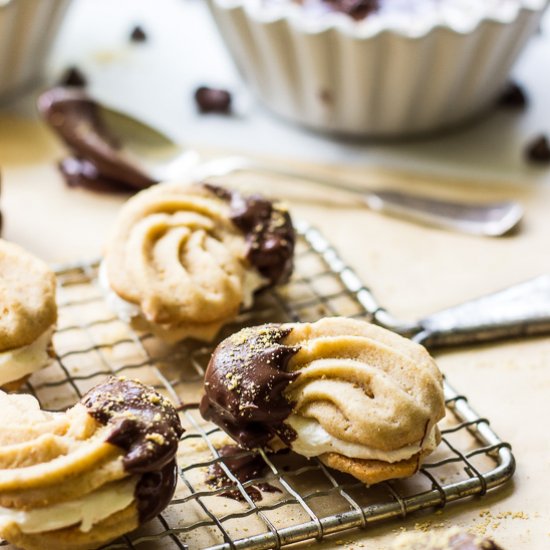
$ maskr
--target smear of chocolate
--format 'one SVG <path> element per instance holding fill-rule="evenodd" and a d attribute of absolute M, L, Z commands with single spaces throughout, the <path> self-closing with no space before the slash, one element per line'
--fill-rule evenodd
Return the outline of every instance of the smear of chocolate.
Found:
<path fill-rule="evenodd" d="M 146 174 L 122 153 L 120 143 L 109 131 L 101 117 L 98 103 L 89 97 L 82 88 L 56 87 L 45 92 L 38 98 L 38 109 L 45 120 L 72 151 L 74 156 L 80 163 L 72 163 L 69 185 L 88 186 L 91 180 L 96 184 L 100 180 L 105 187 L 118 186 L 125 188 L 142 189 L 157 183 Z M 95 167 L 95 176 L 90 178 L 90 166 Z M 80 166 L 81 172 L 77 172 Z"/>
<path fill-rule="evenodd" d="M 61 160 L 58 164 L 58 168 L 63 175 L 66 183 L 70 187 L 80 187 L 97 192 L 108 193 L 132 193 L 136 190 L 122 182 L 102 176 L 95 165 L 85 159 L 72 156 Z"/>
<path fill-rule="evenodd" d="M 111 428 L 107 441 L 127 451 L 123 458 L 124 470 L 134 474 L 142 474 L 161 469 L 167 464 L 173 461 L 183 429 L 178 415 L 171 403 L 153 389 L 137 381 L 113 377 L 109 377 L 106 381 L 90 390 L 82 399 L 82 404 L 87 407 L 90 415 L 100 423 Z"/>
<path fill-rule="evenodd" d="M 527 148 L 526 153 L 528 160 L 534 163 L 541 164 L 550 164 L 550 143 L 548 137 L 544 135 L 540 135 L 528 144 Z"/>
<path fill-rule="evenodd" d="M 509 82 L 507 86 L 501 95 L 498 100 L 498 105 L 504 107 L 514 109 L 522 109 L 526 107 L 528 102 L 527 97 L 524 91 L 517 83 L 513 82 Z"/>
<path fill-rule="evenodd" d="M 263 196 L 256 194 L 246 196 L 234 191 L 210 184 L 205 184 L 206 188 L 213 192 L 219 197 L 230 202 L 230 217 L 234 224 L 245 234 L 247 243 L 247 257 L 250 262 L 269 282 L 269 286 L 285 283 L 292 275 L 295 243 L 295 233 L 289 213 Z"/>
<path fill-rule="evenodd" d="M 140 523 L 144 523 L 156 517 L 170 502 L 174 494 L 177 483 L 177 465 L 174 459 L 160 470 L 146 473 L 142 475 L 135 489 L 135 495 Z"/>
<path fill-rule="evenodd" d="M 268 467 L 260 455 L 247 453 L 242 449 L 235 445 L 226 445 L 218 450 L 223 462 L 240 483 L 244 483 L 262 477 Z M 213 489 L 235 484 L 227 475 L 219 462 L 218 462 L 209 467 L 208 473 L 207 482 Z M 254 502 L 262 501 L 262 491 L 271 493 L 282 492 L 280 489 L 266 482 L 260 482 L 245 487 L 245 491 Z M 218 495 L 240 501 L 244 501 L 244 495 L 237 489 L 224 492 Z"/>
<path fill-rule="evenodd" d="M 83 73 L 76 67 L 69 67 L 65 72 L 60 80 L 59 85 L 66 87 L 85 87 L 87 84 L 87 79 Z"/>
<path fill-rule="evenodd" d="M 195 100 L 198 108 L 201 113 L 212 113 L 229 114 L 231 111 L 231 106 L 232 100 L 230 92 L 226 90 L 204 86 L 200 86 L 195 93 Z"/>
<path fill-rule="evenodd" d="M 132 31 L 130 35 L 130 41 L 138 43 L 142 43 L 147 41 L 147 35 L 143 28 L 139 25 L 136 25 Z"/>
<path fill-rule="evenodd" d="M 362 20 L 370 14 L 379 10 L 380 6 L 380 0 L 321 0 L 323 4 L 327 5 L 332 10 L 344 13 L 356 20 Z"/>
<path fill-rule="evenodd" d="M 218 345 L 211 358 L 205 374 L 205 394 L 202 399 L 200 409 L 202 416 L 218 425 L 245 449 L 253 449 L 266 445 L 274 436 L 278 436 L 288 445 L 296 436 L 295 432 L 283 422 L 291 414 L 293 404 L 286 399 L 284 391 L 290 383 L 298 377 L 298 373 L 287 372 L 288 362 L 300 348 L 287 346 L 282 343 L 291 330 L 280 325 L 271 324 L 250 328 L 246 328 L 231 336 Z"/>

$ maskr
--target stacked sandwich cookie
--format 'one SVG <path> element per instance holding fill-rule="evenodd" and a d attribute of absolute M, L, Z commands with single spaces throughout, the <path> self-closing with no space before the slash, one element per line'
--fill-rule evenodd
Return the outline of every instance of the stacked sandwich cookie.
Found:
<path fill-rule="evenodd" d="M 201 403 L 201 414 L 222 428 L 244 448 L 270 447 L 274 450 L 285 446 L 306 457 L 318 457 L 326 466 L 351 474 L 368 485 L 388 479 L 406 477 L 417 472 L 423 458 L 435 449 L 440 439 L 437 423 L 445 414 L 441 372 L 423 347 L 389 331 L 363 321 L 341 318 L 327 318 L 314 323 L 273 324 L 244 329 L 222 342 L 214 352 L 206 372 L 204 396 Z"/>
<path fill-rule="evenodd" d="M 247 196 L 207 184 L 175 184 L 162 184 L 141 192 L 129 200 L 121 211 L 100 272 L 100 281 L 108 301 L 120 317 L 141 329 L 151 330 L 164 340 L 171 342 L 191 337 L 207 341 L 212 340 L 224 324 L 234 320 L 241 309 L 252 306 L 255 291 L 286 282 L 292 273 L 295 236 L 289 214 L 283 207 L 257 195 Z"/>
<path fill-rule="evenodd" d="M 97 548 L 136 528 L 162 511 L 173 495 L 177 480 L 175 457 L 180 436 L 183 432 L 178 415 L 171 403 L 152 389 L 136 381 L 112 377 L 91 390 L 71 409 L 60 413 L 42 411 L 34 396 L 0 394 L 0 411 L 4 420 L 0 428 L 0 536 L 19 547 L 30 550 L 83 550 Z"/>
<path fill-rule="evenodd" d="M 45 263 L 16 245 L 0 239 L 0 301 L 2 305 L 0 319 L 0 387 L 9 391 L 19 389 L 27 379 L 29 375 L 45 366 L 49 360 L 49 351 L 57 317 L 57 308 L 55 300 L 56 282 L 54 274 Z"/>

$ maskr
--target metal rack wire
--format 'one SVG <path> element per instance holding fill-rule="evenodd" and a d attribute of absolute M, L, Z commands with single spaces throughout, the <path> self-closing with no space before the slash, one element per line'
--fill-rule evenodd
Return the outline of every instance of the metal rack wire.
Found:
<path fill-rule="evenodd" d="M 212 347 L 190 341 L 169 349 L 151 335 L 135 332 L 109 311 L 96 284 L 97 261 L 58 267 L 59 320 L 54 342 L 56 353 L 55 362 L 32 377 L 28 387 L 46 409 L 59 410 L 71 405 L 84 393 L 111 373 L 138 378 L 168 395 L 179 408 L 186 431 L 182 438 L 179 455 L 180 473 L 179 485 L 172 503 L 157 519 L 108 547 L 112 549 L 157 548 L 174 549 L 207 547 L 214 550 L 278 548 L 290 543 L 312 539 L 394 518 L 401 518 L 419 510 L 436 508 L 473 495 L 482 495 L 506 482 L 514 472 L 514 459 L 509 446 L 492 431 L 488 421 L 472 410 L 465 396 L 457 393 L 445 382 L 445 395 L 448 413 L 442 432 L 442 443 L 416 475 L 406 480 L 390 481 L 368 488 L 353 478 L 330 470 L 317 460 L 307 460 L 292 454 L 270 455 L 260 452 L 266 471 L 259 478 L 243 482 L 238 480 L 217 452 L 225 437 L 218 428 L 204 421 L 192 405 L 200 396 L 202 377 Z M 393 320 L 377 303 L 372 293 L 343 262 L 318 231 L 302 223 L 299 229 L 295 276 L 286 287 L 264 293 L 252 312 L 242 314 L 236 324 L 227 328 L 221 338 L 244 325 L 270 321 L 307 321 L 330 315 L 354 316 L 381 322 Z M 208 469 L 217 463 L 227 477 L 227 482 L 213 488 L 207 483 Z M 238 492 L 239 500 L 225 497 L 228 491 Z"/>

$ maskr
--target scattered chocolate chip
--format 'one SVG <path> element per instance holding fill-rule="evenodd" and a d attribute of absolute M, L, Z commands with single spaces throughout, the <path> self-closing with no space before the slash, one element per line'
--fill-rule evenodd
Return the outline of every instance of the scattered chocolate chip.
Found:
<path fill-rule="evenodd" d="M 547 136 L 543 135 L 540 135 L 528 144 L 526 152 L 527 158 L 530 162 L 541 164 L 550 164 L 550 143 Z"/>
<path fill-rule="evenodd" d="M 76 67 L 68 67 L 61 79 L 59 85 L 67 87 L 85 87 L 87 84 L 87 80 L 83 73 Z"/>
<path fill-rule="evenodd" d="M 227 91 L 222 89 L 212 88 L 205 86 L 200 86 L 195 93 L 195 100 L 201 113 L 216 113 L 229 114 L 231 111 L 231 94 Z"/>
<path fill-rule="evenodd" d="M 357 20 L 363 19 L 372 13 L 378 10 L 380 6 L 379 0 L 322 0 L 334 10 L 344 13 Z"/>
<path fill-rule="evenodd" d="M 325 89 L 321 89 L 318 95 L 318 96 L 321 102 L 326 105 L 328 106 L 333 104 L 334 100 L 333 95 L 330 90 Z"/>
<path fill-rule="evenodd" d="M 521 109 L 526 107 L 528 102 L 527 97 L 524 91 L 517 83 L 513 82 L 509 82 L 498 100 L 498 105 L 504 107 L 514 109 Z"/>
<path fill-rule="evenodd" d="M 130 40 L 133 42 L 141 43 L 146 42 L 148 38 L 147 35 L 144 30 L 140 25 L 136 25 L 132 31 L 130 35 Z"/>

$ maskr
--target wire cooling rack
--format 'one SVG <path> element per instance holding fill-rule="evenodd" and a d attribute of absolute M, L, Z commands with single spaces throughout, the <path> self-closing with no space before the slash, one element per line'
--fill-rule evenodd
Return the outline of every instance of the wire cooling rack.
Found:
<path fill-rule="evenodd" d="M 57 268 L 59 311 L 58 329 L 54 337 L 56 356 L 52 364 L 33 376 L 27 387 L 47 410 L 62 410 L 73 404 L 90 388 L 112 373 L 137 378 L 156 387 L 179 406 L 185 430 L 179 449 L 180 478 L 174 500 L 160 516 L 134 533 L 109 545 L 109 549 L 144 548 L 158 549 L 207 548 L 218 550 L 278 548 L 290 543 L 312 539 L 394 518 L 402 518 L 418 510 L 436 508 L 475 495 L 482 495 L 506 482 L 514 472 L 514 459 L 509 446 L 492 431 L 487 420 L 472 410 L 466 398 L 444 383 L 448 415 L 443 423 L 441 444 L 417 474 L 405 480 L 388 481 L 369 488 L 351 477 L 329 469 L 316 459 L 307 460 L 292 453 L 269 455 L 259 451 L 266 468 L 259 478 L 240 482 L 219 456 L 218 449 L 229 441 L 218 428 L 202 419 L 195 406 L 201 392 L 203 375 L 212 347 L 191 341 L 169 349 L 150 334 L 134 332 L 108 309 L 97 285 L 97 262 L 90 262 Z M 327 315 L 343 315 L 388 323 L 393 320 L 376 302 L 373 296 L 317 230 L 302 224 L 299 229 L 295 274 L 288 286 L 262 294 L 252 312 L 242 314 L 236 324 L 226 328 L 220 339 L 243 326 L 268 321 L 312 321 Z M 228 478 L 212 486 L 209 481 L 214 463 L 218 465 Z M 227 498 L 228 491 L 240 498 Z"/>

